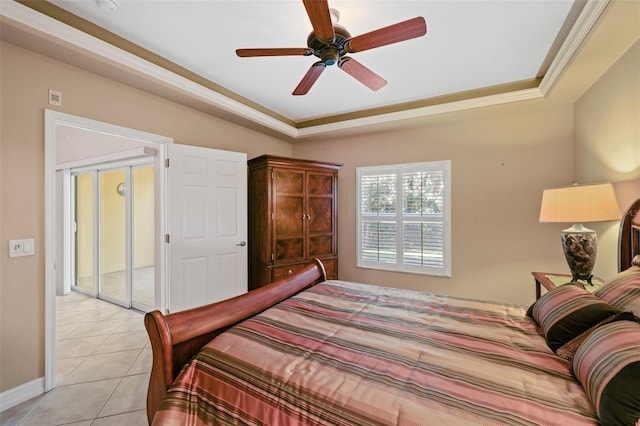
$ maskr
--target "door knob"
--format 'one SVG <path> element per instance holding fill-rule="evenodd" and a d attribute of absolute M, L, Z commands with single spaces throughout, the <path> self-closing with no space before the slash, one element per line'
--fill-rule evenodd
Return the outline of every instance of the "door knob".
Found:
<path fill-rule="evenodd" d="M 238 244 L 235 245 L 238 246 L 244 247 L 246 244 L 246 242 L 245 241 L 242 241 Z"/>

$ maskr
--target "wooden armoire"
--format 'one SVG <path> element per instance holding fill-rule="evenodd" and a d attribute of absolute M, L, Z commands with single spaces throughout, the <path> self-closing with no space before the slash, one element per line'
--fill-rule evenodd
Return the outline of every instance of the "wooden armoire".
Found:
<path fill-rule="evenodd" d="M 248 187 L 249 243 L 249 290 L 256 289 L 282 277 L 292 274 L 301 269 L 315 258 L 321 259 L 324 263 L 328 279 L 337 279 L 338 264 L 337 237 L 338 172 L 341 164 L 263 155 L 248 161 L 249 168 Z"/>

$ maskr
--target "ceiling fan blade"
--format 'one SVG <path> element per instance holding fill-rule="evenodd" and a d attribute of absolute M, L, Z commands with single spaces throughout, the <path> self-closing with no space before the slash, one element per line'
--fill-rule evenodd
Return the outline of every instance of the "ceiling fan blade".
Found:
<path fill-rule="evenodd" d="M 342 57 L 338 63 L 338 67 L 362 83 L 370 89 L 376 91 L 383 87 L 387 84 L 387 81 L 354 59 L 349 57 Z"/>
<path fill-rule="evenodd" d="M 272 56 L 308 56 L 313 54 L 313 50 L 308 48 L 249 48 L 247 49 L 237 49 L 236 52 L 237 56 L 242 57 L 249 57 Z"/>
<path fill-rule="evenodd" d="M 326 65 L 320 61 L 313 64 L 295 89 L 292 94 L 295 95 L 303 95 L 307 94 L 310 89 L 322 73 L 326 67 Z"/>
<path fill-rule="evenodd" d="M 313 27 L 314 32 L 317 37 L 324 41 L 332 41 L 334 37 L 334 32 L 327 0 L 303 0 L 303 2 L 310 20 Z"/>
<path fill-rule="evenodd" d="M 426 23 L 423 17 L 417 17 L 412 19 L 385 27 L 357 36 L 353 37 L 345 42 L 345 50 L 350 53 L 354 53 L 415 38 L 420 37 L 426 34 Z"/>

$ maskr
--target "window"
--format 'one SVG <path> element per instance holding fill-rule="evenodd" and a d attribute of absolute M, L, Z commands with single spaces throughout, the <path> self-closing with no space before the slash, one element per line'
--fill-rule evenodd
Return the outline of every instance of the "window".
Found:
<path fill-rule="evenodd" d="M 431 275 L 451 276 L 450 247 L 450 161 L 431 162 L 357 168 L 357 267 L 380 269 Z"/>

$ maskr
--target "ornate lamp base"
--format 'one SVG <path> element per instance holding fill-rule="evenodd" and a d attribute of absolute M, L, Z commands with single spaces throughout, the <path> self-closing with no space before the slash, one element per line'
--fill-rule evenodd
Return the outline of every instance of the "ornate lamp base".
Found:
<path fill-rule="evenodd" d="M 587 228 L 580 224 L 574 224 L 573 226 L 562 231 L 562 242 L 564 254 L 572 274 L 572 282 L 579 280 L 583 280 L 590 284 L 593 276 L 592 273 L 596 258 L 597 246 L 597 236 L 595 231 Z"/>

